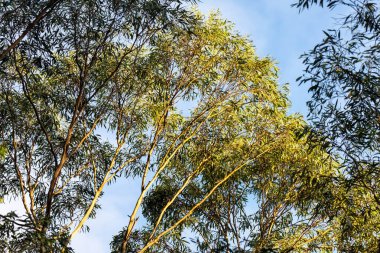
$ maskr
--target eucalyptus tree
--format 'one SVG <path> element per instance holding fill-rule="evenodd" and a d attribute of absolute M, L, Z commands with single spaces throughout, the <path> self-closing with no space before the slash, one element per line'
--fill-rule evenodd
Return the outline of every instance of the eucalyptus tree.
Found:
<path fill-rule="evenodd" d="M 246 167 L 236 172 L 231 178 L 216 189 L 189 218 L 153 246 L 149 252 L 300 252 L 318 252 L 321 248 L 332 251 L 337 248 L 336 232 L 339 225 L 337 220 L 329 221 L 329 216 L 324 207 L 319 204 L 321 199 L 329 199 L 333 196 L 341 194 L 329 178 L 338 174 L 337 167 L 321 146 L 308 151 L 307 136 L 299 136 L 305 126 L 302 120 L 292 116 L 288 117 L 283 115 L 283 121 L 278 126 L 277 132 L 270 136 L 280 141 L 270 151 L 256 158 Z M 247 152 L 246 142 L 239 138 L 234 137 L 234 141 L 229 144 L 229 148 L 219 153 L 220 162 L 214 161 L 200 172 L 199 178 L 193 182 L 177 196 L 178 192 L 182 185 L 183 177 L 178 175 L 178 165 L 191 164 L 192 156 L 181 156 L 174 169 L 176 176 L 171 173 L 164 175 L 158 180 L 163 182 L 153 188 L 144 199 L 142 212 L 148 222 L 143 229 L 136 231 L 132 236 L 134 242 L 128 252 L 138 252 L 151 238 L 152 233 L 168 230 L 195 205 L 212 189 L 216 181 L 223 180 L 227 171 L 231 171 L 231 158 L 240 160 L 242 156 L 239 152 Z M 116 253 L 121 234 L 114 238 L 113 246 Z M 257 121 L 251 121 L 251 127 L 258 126 Z M 170 206 L 166 203 L 173 201 Z M 189 173 L 186 166 L 185 173 Z"/>
<path fill-rule="evenodd" d="M 138 90 L 139 78 L 143 73 L 140 54 L 157 32 L 176 26 L 186 29 L 190 26 L 194 16 L 183 7 L 188 1 L 123 0 L 117 1 L 63 1 L 4 1 L 0 4 L 1 26 L 2 31 L 0 40 L 1 48 L 0 136 L 1 152 L 4 157 L 1 163 L 0 196 L 6 199 L 16 198 L 22 202 L 25 210 L 25 216 L 20 216 L 13 212 L 1 216 L 2 227 L 1 246 L 2 250 L 13 252 L 51 252 L 67 246 L 70 239 L 83 224 L 77 224 L 82 218 L 94 217 L 97 206 L 94 200 L 100 197 L 103 188 L 118 171 L 115 166 L 127 167 L 126 160 L 133 161 L 142 156 L 145 148 L 145 138 L 141 133 L 147 115 L 137 105 L 142 98 Z M 116 146 L 101 139 L 98 133 L 100 127 L 116 133 Z M 136 118 L 140 119 L 140 132 L 135 128 L 130 131 L 128 136 L 124 133 L 135 125 Z M 120 147 L 128 140 L 137 136 L 128 147 L 128 152 Z M 116 82 L 122 78 L 136 80 L 135 84 Z M 122 110 L 128 102 L 129 110 Z"/>
<path fill-rule="evenodd" d="M 85 230 L 88 219 L 95 218 L 100 199 L 109 184 L 121 177 L 132 178 L 139 191 L 129 222 L 115 238 L 111 245 L 114 252 L 190 252 L 192 247 L 182 239 L 183 233 L 190 229 L 200 241 L 209 239 L 203 230 L 222 220 L 214 234 L 225 241 L 215 246 L 216 250 L 228 249 L 245 237 L 244 231 L 249 231 L 249 247 L 258 251 L 269 249 L 301 250 L 328 234 L 329 226 L 322 212 L 308 213 L 323 196 L 334 195 L 334 185 L 323 180 L 333 167 L 322 163 L 331 159 L 320 146 L 310 154 L 305 153 L 307 144 L 295 134 L 305 127 L 301 120 L 287 114 L 286 92 L 277 85 L 277 70 L 270 58 L 259 58 L 249 40 L 235 32 L 231 24 L 213 14 L 206 20 L 199 14 L 184 9 L 183 4 L 190 1 L 167 0 L 73 1 L 61 0 L 22 37 L 19 32 L 39 14 L 41 0 L 24 6 L 22 1 L 4 2 L 2 20 L 7 28 L 2 38 L 3 48 L 11 48 L 2 61 L 0 92 L 0 189 L 6 203 L 12 198 L 23 205 L 24 213 L 11 212 L 0 216 L 0 250 L 7 252 L 70 252 L 70 241 L 79 232 Z M 244 194 L 244 184 L 256 198 L 260 212 L 248 222 L 222 223 L 234 216 L 225 216 L 230 210 L 238 218 L 243 217 Z M 289 217 L 294 213 L 308 220 L 303 223 Z M 22 10 L 25 15 L 15 16 L 16 11 Z M 220 205 L 226 198 L 230 206 Z M 191 112 L 183 112 L 186 105 Z"/>
<path fill-rule="evenodd" d="M 332 9 L 340 7 L 347 15 L 338 20 L 339 24 L 338 28 L 325 31 L 325 38 L 310 51 L 303 56 L 304 62 L 306 67 L 304 75 L 300 77 L 301 83 L 306 83 L 310 85 L 309 90 L 313 98 L 309 101 L 310 117 L 313 121 L 317 130 L 323 133 L 333 147 L 343 153 L 344 161 L 349 164 L 352 176 L 364 166 L 378 167 L 379 157 L 379 101 L 379 52 L 378 44 L 379 36 L 379 4 L 370 0 L 352 1 L 317 1 L 301 0 L 295 5 L 302 9 L 317 3 L 325 4 Z M 377 192 L 376 185 L 373 192 Z"/>
<path fill-rule="evenodd" d="M 304 63 L 306 67 L 304 74 L 300 79 L 301 83 L 308 83 L 313 97 L 309 103 L 310 115 L 318 131 L 324 134 L 334 149 L 341 151 L 344 160 L 349 166 L 350 172 L 354 178 L 356 174 L 361 175 L 362 171 L 368 169 L 371 174 L 379 162 L 379 89 L 378 85 L 379 77 L 378 65 L 379 61 L 379 50 L 378 46 L 379 34 L 379 5 L 378 1 L 363 0 L 357 1 L 335 0 L 300 0 L 293 5 L 303 10 L 317 4 L 324 6 L 332 10 L 338 9 L 345 13 L 337 19 L 338 25 L 334 28 L 325 31 L 325 37 L 322 42 L 317 44 L 311 51 L 303 55 Z M 368 185 L 368 189 L 377 197 L 378 185 Z"/>
<path fill-rule="evenodd" d="M 32 2 L 23 0 L 17 1 L 2 1 L 0 16 L 1 14 L 2 35 L 0 38 L 0 45 L 1 49 L 0 54 L 0 61 L 7 58 L 9 53 L 18 46 L 23 39 L 29 35 L 36 26 L 56 8 L 63 0 L 56 0 Z"/>
<path fill-rule="evenodd" d="M 336 165 L 319 144 L 312 152 L 308 152 L 307 138 L 299 136 L 306 127 L 304 122 L 296 116 L 287 116 L 286 91 L 277 85 L 277 70 L 270 59 L 257 57 L 250 41 L 234 32 L 230 24 L 213 15 L 207 21 L 198 22 L 191 35 L 180 29 L 157 37 L 155 44 L 157 48 L 148 58 L 153 61 L 151 72 L 152 79 L 166 80 L 169 84 L 161 87 L 161 92 L 172 95 L 166 99 L 162 98 L 154 104 L 170 105 L 170 112 L 160 109 L 157 117 L 159 121 L 153 133 L 153 144 L 143 165 L 144 170 L 140 175 L 142 190 L 131 215 L 129 224 L 115 236 L 111 246 L 113 252 L 191 252 L 196 246 L 198 252 L 260 252 L 266 249 L 296 251 L 300 252 L 326 245 L 328 236 L 333 227 L 323 212 L 314 212 L 319 199 L 335 190 L 330 178 L 336 171 Z M 187 116 L 177 111 L 184 99 L 193 101 L 191 113 Z M 249 197 L 253 200 L 258 211 L 249 216 L 245 214 Z M 169 92 L 177 86 L 184 95 Z M 141 207 L 143 217 L 138 217 L 138 211 Z"/>
<path fill-rule="evenodd" d="M 53 0 L 32 1 L 26 0 L 5 0 L 0 3 L 0 20 L 1 24 L 0 47 L 0 62 L 7 62 L 11 56 L 13 50 L 21 49 L 27 51 L 29 56 L 35 56 L 37 64 L 47 63 L 41 59 L 42 52 L 49 54 L 59 52 L 63 50 L 81 49 L 85 55 L 89 48 L 93 51 L 103 41 L 107 41 L 117 38 L 120 43 L 130 42 L 136 35 L 140 36 L 163 26 L 169 26 L 174 19 L 183 24 L 187 23 L 189 17 L 187 12 L 182 8 L 184 4 L 195 1 L 187 0 L 174 1 L 168 0 L 161 1 L 155 0 L 95 0 L 87 1 Z"/>
<path fill-rule="evenodd" d="M 276 146 L 276 122 L 285 114 L 286 98 L 276 85 L 276 70 L 269 58 L 258 59 L 249 40 L 232 32 L 230 24 L 214 16 L 207 21 L 182 13 L 193 21 L 191 32 L 183 27 L 184 20 L 169 15 L 165 10 L 172 8 L 181 14 L 181 9 L 169 4 L 158 12 L 151 13 L 150 5 L 136 6 L 136 19 L 124 20 L 122 14 L 128 6 L 111 16 L 114 7 L 99 6 L 90 1 L 63 10 L 61 20 L 63 28 L 58 30 L 58 39 L 62 38 L 62 43 L 34 48 L 45 41 L 43 35 L 19 44 L 5 63 L 1 87 L 1 131 L 3 159 L 1 165 L 1 188 L 6 198 L 15 198 L 21 201 L 26 215 L 19 215 L 14 212 L 1 216 L 2 250 L 14 252 L 40 252 L 70 251 L 68 246 L 73 236 L 84 228 L 87 220 L 95 217 L 99 199 L 108 184 L 121 176 L 140 178 L 141 192 L 121 240 L 120 250 L 125 253 L 134 243 L 133 238 L 138 211 L 145 197 L 151 190 L 164 185 L 162 179 L 166 175 L 178 176 L 182 183 L 156 220 L 147 241 L 140 247 L 142 252 L 154 247 L 160 239 L 176 230 L 224 183 L 236 173 Z M 164 218 L 165 212 L 185 190 L 201 176 L 200 172 L 211 165 L 221 172 L 221 178 L 195 200 L 168 226 Z M 192 101 L 193 109 L 189 116 L 180 113 L 177 108 L 187 101 Z M 237 141 L 246 147 L 228 155 L 230 145 Z M 115 137 L 109 143 L 99 135 L 106 130 Z M 182 156 L 194 159 L 190 164 L 180 164 Z M 93 13 L 94 8 L 99 8 L 100 13 Z M 109 28 L 103 32 L 98 26 Z M 230 166 L 222 167 L 226 161 Z"/>
<path fill-rule="evenodd" d="M 157 37 L 155 48 L 149 56 L 152 68 L 146 75 L 153 79 L 155 84 L 163 82 L 157 93 L 162 95 L 155 100 L 156 122 L 152 131 L 153 141 L 141 171 L 141 192 L 130 218 L 130 222 L 117 238 L 114 248 L 121 247 L 123 252 L 134 250 L 141 252 L 159 250 L 157 243 L 164 237 L 163 241 L 170 242 L 167 238 L 178 236 L 178 231 L 217 189 L 239 171 L 245 169 L 260 156 L 274 148 L 279 140 L 275 140 L 271 134 L 276 128 L 276 122 L 283 113 L 286 102 L 285 95 L 277 88 L 275 67 L 268 58 L 259 59 L 255 54 L 251 43 L 245 38 L 233 32 L 230 24 L 214 15 L 205 21 L 201 19 L 190 34 L 182 29 L 175 29 L 170 33 L 164 33 Z M 144 232 L 150 233 L 137 250 L 130 247 L 139 207 L 153 205 L 146 202 L 152 194 L 164 199 L 162 208 L 157 207 L 154 214 L 149 212 L 145 214 L 153 226 Z M 214 181 L 200 190 L 195 199 L 187 199 L 186 195 L 205 175 L 205 170 L 214 171 Z M 177 109 L 185 101 L 194 101 L 189 115 L 181 114 Z M 167 211 L 178 205 L 177 214 L 168 219 L 166 215 Z M 244 148 L 233 150 L 233 144 L 239 141 Z M 187 201 L 186 205 L 177 203 L 180 199 Z M 170 180 L 176 181 L 176 186 L 169 184 Z"/>
<path fill-rule="evenodd" d="M 380 239 L 378 234 L 369 234 L 371 230 L 378 232 L 380 200 L 380 185 L 377 179 L 380 175 L 380 151 L 379 147 L 380 125 L 380 109 L 379 62 L 380 50 L 378 45 L 380 37 L 380 14 L 378 1 L 364 0 L 353 1 L 343 0 L 300 0 L 293 4 L 301 10 L 319 4 L 333 10 L 338 9 L 341 14 L 337 21 L 337 26 L 324 32 L 324 39 L 302 57 L 306 68 L 300 82 L 309 85 L 309 92 L 313 95 L 308 104 L 310 111 L 310 117 L 317 133 L 323 136 L 332 151 L 340 154 L 343 174 L 346 176 L 340 179 L 341 183 L 346 189 L 346 199 L 341 211 L 346 217 L 342 222 L 342 247 L 348 250 L 374 252 L 377 244 L 380 249 Z M 361 213 L 371 214 L 370 218 L 375 224 L 364 220 L 358 216 L 359 209 Z M 356 203 L 355 208 L 351 208 L 349 203 Z M 361 199 L 366 199 L 365 203 Z"/>

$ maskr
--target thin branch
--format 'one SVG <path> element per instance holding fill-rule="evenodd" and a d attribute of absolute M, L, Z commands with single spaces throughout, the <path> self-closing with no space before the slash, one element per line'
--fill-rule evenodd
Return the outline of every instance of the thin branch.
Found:
<path fill-rule="evenodd" d="M 214 186 L 206 196 L 201 200 L 184 216 L 174 224 L 170 227 L 161 233 L 156 237 L 148 242 L 139 252 L 139 253 L 143 253 L 149 248 L 158 242 L 160 238 L 166 235 L 185 221 L 206 201 L 219 187 L 221 185 L 234 175 L 237 172 L 252 161 L 253 160 L 263 155 L 273 148 L 273 146 L 270 146 L 270 147 L 266 149 L 255 157 L 254 159 L 250 159 L 239 165 L 228 174 Z"/>
<path fill-rule="evenodd" d="M 47 3 L 47 4 L 39 13 L 31 23 L 29 23 L 25 29 L 17 39 L 8 46 L 5 50 L 0 53 L 0 61 L 8 55 L 13 49 L 17 47 L 19 43 L 23 40 L 26 35 L 31 32 L 33 28 L 47 16 L 55 7 L 61 0 L 52 0 Z"/>
<path fill-rule="evenodd" d="M 157 220 L 153 230 L 151 233 L 149 238 L 152 239 L 163 217 L 163 216 L 167 210 L 173 203 L 183 191 L 187 186 L 196 174 L 201 172 L 202 171 L 201 169 L 204 164 L 210 159 L 210 157 L 206 157 L 208 158 L 203 159 L 196 169 L 189 175 L 185 181 L 182 186 L 171 199 L 165 206 L 162 210 Z"/>

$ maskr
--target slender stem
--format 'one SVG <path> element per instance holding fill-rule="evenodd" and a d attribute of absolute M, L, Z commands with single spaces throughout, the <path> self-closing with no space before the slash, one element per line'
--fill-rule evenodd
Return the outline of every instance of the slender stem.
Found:
<path fill-rule="evenodd" d="M 170 227 L 148 242 L 139 252 L 139 253 L 143 253 L 149 248 L 155 244 L 164 236 L 170 232 L 181 224 L 189 218 L 207 199 L 225 182 L 229 179 L 237 172 L 253 160 L 254 159 L 249 159 L 236 167 L 221 180 L 210 190 L 208 194 L 204 196 L 202 200 L 201 200 L 195 205 L 193 207 L 189 212 L 174 224 Z M 255 159 L 256 159 L 266 153 L 274 147 L 270 145 L 270 147 L 266 149 L 254 158 Z"/>

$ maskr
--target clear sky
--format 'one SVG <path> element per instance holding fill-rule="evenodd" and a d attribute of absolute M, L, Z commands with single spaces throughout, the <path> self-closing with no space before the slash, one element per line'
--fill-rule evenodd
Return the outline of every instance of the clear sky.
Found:
<path fill-rule="evenodd" d="M 322 30 L 332 26 L 334 21 L 327 9 L 314 8 L 308 11 L 299 14 L 297 9 L 289 7 L 295 0 L 204 0 L 199 5 L 200 10 L 206 14 L 211 10 L 219 9 L 222 16 L 236 24 L 236 30 L 245 35 L 249 35 L 255 46 L 259 56 L 269 56 L 275 60 L 279 66 L 280 84 L 290 83 L 290 99 L 292 103 L 291 112 L 297 112 L 307 115 L 307 109 L 305 104 L 308 99 L 307 88 L 298 86 L 295 81 L 298 76 L 302 74 L 303 67 L 299 56 L 321 40 L 323 34 Z M 90 232 L 79 234 L 74 238 L 72 245 L 77 253 L 104 253 L 109 252 L 109 243 L 115 234 L 128 224 L 128 217 L 133 207 L 139 188 L 129 180 L 109 186 L 101 200 L 102 210 L 98 211 L 97 219 L 89 222 Z"/>

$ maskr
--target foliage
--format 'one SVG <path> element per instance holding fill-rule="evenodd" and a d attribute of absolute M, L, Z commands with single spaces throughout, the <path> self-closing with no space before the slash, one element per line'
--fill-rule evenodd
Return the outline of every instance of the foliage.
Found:
<path fill-rule="evenodd" d="M 201 203 L 207 200 L 217 187 L 242 168 L 261 152 L 267 152 L 275 142 L 269 132 L 275 128 L 275 120 L 283 114 L 286 103 L 284 95 L 276 89 L 274 67 L 269 59 L 260 59 L 256 56 L 250 43 L 247 39 L 231 32 L 231 25 L 213 15 L 206 21 L 201 21 L 191 35 L 181 29 L 174 29 L 171 34 L 161 34 L 154 43 L 158 50 L 153 50 L 148 59 L 153 60 L 152 74 L 146 73 L 159 83 L 163 79 L 171 82 L 160 87 L 160 93 L 167 95 L 156 102 L 156 106 L 170 104 L 170 113 L 162 114 L 162 107 L 158 109 L 158 124 L 153 133 L 154 146 L 153 155 L 147 158 L 146 168 L 152 171 L 153 175 L 150 181 L 144 186 L 147 170 L 143 172 L 142 183 L 143 189 L 126 231 L 126 240 L 131 235 L 137 210 L 145 199 L 145 207 L 144 212 L 153 227 L 148 241 L 142 252 L 155 244 L 160 238 L 184 225 Z M 207 187 L 203 187 L 194 200 L 186 197 L 193 184 L 206 175 L 200 171 L 206 171 L 212 163 L 214 182 Z M 196 102 L 189 116 L 181 115 L 177 109 L 185 99 Z M 241 145 L 241 148 L 228 155 L 232 145 Z M 253 129 L 251 120 L 255 120 L 257 130 Z M 244 137 L 250 136 L 251 142 L 245 142 Z M 176 179 L 177 185 L 167 186 Z M 160 65 L 155 61 L 160 59 Z M 225 162 L 229 166 L 222 166 Z M 158 249 L 151 249 L 157 253 Z M 169 211 L 175 209 L 175 213 Z"/>
<path fill-rule="evenodd" d="M 237 172 L 232 179 L 221 186 L 210 196 L 186 223 L 182 229 L 192 230 L 186 239 L 192 242 L 193 248 L 197 247 L 197 252 L 266 252 L 301 252 L 317 250 L 321 247 L 333 248 L 330 237 L 334 222 L 328 223 L 328 218 L 318 205 L 318 200 L 324 198 L 329 194 L 335 194 L 334 185 L 329 178 L 334 175 L 334 164 L 331 164 L 328 155 L 321 149 L 315 149 L 310 153 L 307 148 L 307 136 L 300 137 L 296 134 L 303 131 L 304 123 L 298 118 L 284 116 L 283 121 L 278 126 L 281 132 L 274 135 L 280 141 L 270 151 L 257 158 L 248 167 Z M 182 192 L 171 209 L 166 210 L 162 229 L 166 229 L 166 223 L 170 224 L 179 213 L 191 208 L 207 190 L 212 188 L 222 168 L 229 170 L 230 162 L 225 162 L 231 155 L 241 159 L 241 155 L 235 156 L 237 150 L 231 148 L 219 155 L 222 163 L 213 162 L 210 168 L 206 166 L 199 176 L 199 180 L 191 184 L 188 191 Z M 161 179 L 166 187 L 171 184 L 174 189 L 181 182 L 181 177 L 170 174 Z M 150 194 L 147 200 L 149 204 L 144 206 L 145 213 L 150 213 L 161 205 L 152 205 L 152 200 L 156 194 Z M 155 188 L 153 192 L 161 192 L 161 188 Z M 190 163 L 187 159 L 182 157 L 184 163 Z M 157 204 L 162 199 L 158 197 Z M 252 122 L 248 124 L 257 125 Z"/>
<path fill-rule="evenodd" d="M 143 75 L 141 51 L 158 32 L 173 26 L 190 27 L 193 17 L 183 6 L 187 1 L 97 1 L 21 1 L 3 1 L 0 5 L 2 31 L 0 41 L 2 54 L 10 47 L 17 44 L 2 60 L 0 94 L 0 129 L 1 153 L 6 152 L 0 166 L 1 197 L 8 199 L 15 198 L 23 203 L 26 216 L 1 217 L 1 222 L 12 222 L 12 226 L 6 226 L 15 236 L 8 237 L 10 245 L 17 244 L 21 251 L 37 250 L 47 252 L 66 248 L 71 237 L 78 231 L 84 228 L 84 221 L 95 216 L 98 198 L 102 195 L 103 188 L 123 169 L 129 175 L 129 166 L 144 154 L 147 137 L 143 133 L 149 126 L 149 117 L 142 103 L 147 95 L 146 90 L 139 90 L 142 81 L 128 80 L 132 73 L 135 79 Z M 110 131 L 116 134 L 113 143 L 106 141 L 98 134 L 102 131 Z M 32 27 L 27 25 L 49 5 L 49 12 Z M 24 28 L 29 30 L 22 40 L 13 45 Z M 0 251 L 15 251 L 8 247 Z M 129 131 L 137 120 L 137 127 Z"/>
<path fill-rule="evenodd" d="M 318 3 L 332 9 L 340 8 L 345 16 L 339 18 L 337 28 L 325 31 L 325 38 L 303 57 L 306 68 L 304 74 L 300 79 L 301 83 L 308 84 L 312 98 L 309 102 L 310 115 L 316 134 L 321 136 L 333 152 L 340 154 L 341 169 L 344 176 L 339 179 L 339 183 L 345 190 L 338 203 L 343 202 L 338 213 L 341 217 L 342 228 L 341 235 L 341 250 L 360 252 L 375 252 L 379 246 L 378 224 L 380 187 L 377 179 L 380 175 L 380 151 L 379 146 L 380 124 L 379 60 L 380 52 L 378 45 L 380 31 L 379 20 L 379 5 L 378 1 L 363 0 L 357 1 L 335 0 L 320 1 L 312 0 L 301 0 L 294 5 L 302 10 Z M 368 221 L 370 212 L 371 222 Z"/>
<path fill-rule="evenodd" d="M 199 102 L 195 104 L 190 116 L 178 115 L 174 107 L 172 115 L 177 125 L 170 124 L 170 113 L 166 120 L 168 131 L 162 130 L 162 142 L 157 144 L 157 152 L 152 163 L 154 185 L 144 189 L 140 197 L 146 222 L 139 240 L 144 240 L 130 252 L 190 252 L 189 244 L 199 252 L 235 252 L 294 251 L 317 250 L 324 245 L 333 248 L 329 243 L 330 231 L 334 228 L 333 223 L 327 223 L 327 217 L 318 205 L 318 201 L 335 192 L 331 177 L 337 173 L 335 164 L 320 145 L 316 143 L 313 151 L 308 151 L 307 136 L 302 134 L 307 126 L 299 117 L 286 115 L 287 102 L 284 91 L 280 91 L 276 83 L 276 71 L 270 59 L 260 59 L 255 56 L 251 43 L 246 39 L 232 32 L 231 25 L 213 15 L 208 20 L 199 23 L 191 35 L 179 30 L 173 34 L 158 36 L 157 43 L 159 58 L 171 65 L 175 66 L 172 80 L 191 80 L 198 90 L 192 93 L 192 99 Z M 130 246 L 134 242 L 132 229 L 134 220 L 110 244 L 115 252 L 122 247 L 121 235 L 127 235 Z M 249 201 L 256 201 L 257 212 L 246 214 Z M 205 110 L 214 112 L 203 119 Z M 161 75 L 166 75 L 164 70 L 153 70 Z M 161 65 L 153 63 L 154 69 L 161 69 Z"/>
<path fill-rule="evenodd" d="M 190 20 L 189 13 L 182 7 L 186 3 L 193 3 L 193 0 L 118 0 L 108 1 L 92 0 L 88 1 L 54 0 L 33 1 L 25 0 L 3 0 L 0 5 L 1 28 L 0 43 L 0 61 L 6 62 L 11 58 L 12 50 L 20 50 L 25 54 L 39 67 L 51 65 L 54 60 L 54 53 L 63 54 L 75 49 L 85 57 L 91 50 L 96 52 L 92 57 L 97 57 L 103 43 L 115 39 L 119 45 L 125 45 L 138 36 L 140 40 L 155 31 L 168 27 L 176 23 L 185 26 Z M 78 60 L 83 60 L 80 56 Z"/>
<path fill-rule="evenodd" d="M 306 67 L 305 75 L 301 78 L 301 82 L 310 84 L 309 90 L 312 94 L 312 99 L 309 104 L 311 118 L 319 132 L 326 133 L 326 137 L 336 149 L 344 152 L 345 161 L 351 164 L 353 171 L 358 167 L 360 163 L 377 164 L 379 157 L 379 145 L 378 141 L 379 129 L 379 92 L 378 88 L 379 72 L 377 68 L 379 57 L 379 50 L 376 42 L 378 38 L 379 30 L 378 22 L 379 18 L 378 4 L 367 1 L 327 1 L 329 7 L 333 8 L 339 5 L 346 5 L 349 12 L 341 21 L 341 26 L 336 29 L 332 29 L 325 32 L 325 39 L 312 50 L 303 56 Z M 298 6 L 303 7 L 315 2 L 313 1 L 299 1 Z"/>
<path fill-rule="evenodd" d="M 6 201 L 13 199 L 22 203 L 25 213 L 0 214 L 0 250 L 7 252 L 71 252 L 70 241 L 79 231 L 88 231 L 87 220 L 96 217 L 99 200 L 109 185 L 122 177 L 133 179 L 133 186 L 140 190 L 128 223 L 114 238 L 111 244 L 111 252 L 191 252 L 195 246 L 201 252 L 300 252 L 327 249 L 347 249 L 352 241 L 366 240 L 367 249 L 374 249 L 370 229 L 377 229 L 378 210 L 366 210 L 366 192 L 354 189 L 343 195 L 345 188 L 336 183 L 342 176 L 336 164 L 319 141 L 309 144 L 307 126 L 299 116 L 287 114 L 287 90 L 277 85 L 277 70 L 271 59 L 258 57 L 250 41 L 233 30 L 233 25 L 213 13 L 207 20 L 196 11 L 190 11 L 183 7 L 189 1 L 167 0 L 71 1 L 67 0 L 35 1 L 28 5 L 21 1 L 4 1 L 0 7 L 4 30 L 0 38 L 2 67 L 0 74 L 0 190 Z M 372 221 L 365 228 L 359 225 L 370 217 Z M 349 203 L 356 203 L 361 209 L 349 208 Z M 251 202 L 255 203 L 255 210 L 247 210 Z M 347 230 L 347 225 L 358 229 Z"/>

